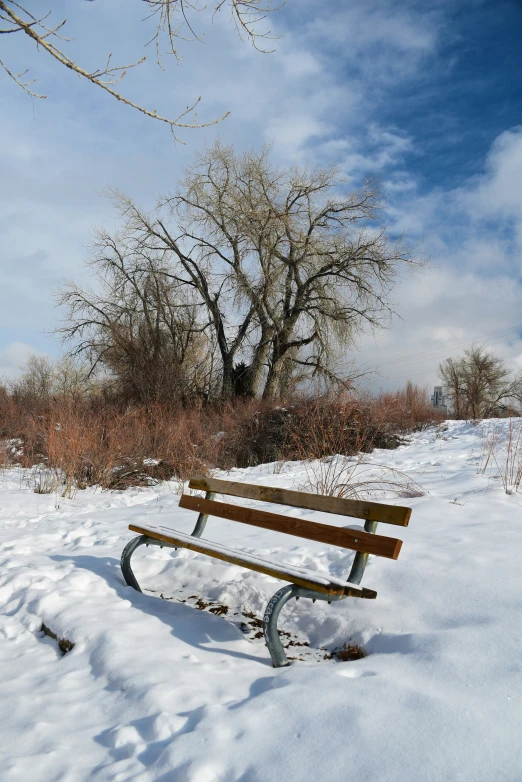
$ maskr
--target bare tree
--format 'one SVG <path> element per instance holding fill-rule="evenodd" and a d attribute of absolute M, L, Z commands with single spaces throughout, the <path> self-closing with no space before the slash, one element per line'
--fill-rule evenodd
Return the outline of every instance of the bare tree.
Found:
<path fill-rule="evenodd" d="M 470 418 L 474 419 L 485 418 L 501 414 L 511 404 L 522 401 L 522 375 L 513 376 L 503 361 L 485 348 L 476 345 L 464 351 L 464 355 L 456 359 L 448 358 L 439 365 L 439 375 L 445 385 L 445 392 L 451 403 L 456 418 Z"/>
<path fill-rule="evenodd" d="M 455 419 L 465 418 L 467 409 L 465 386 L 465 379 L 462 364 L 462 359 L 458 359 L 448 358 L 439 365 L 439 377 L 442 379 L 446 396 L 450 402 Z"/>
<path fill-rule="evenodd" d="M 352 344 L 358 331 L 364 326 L 377 327 L 384 325 L 391 313 L 389 295 L 399 268 L 415 262 L 409 249 L 400 241 L 393 241 L 382 226 L 375 227 L 379 192 L 369 181 L 361 192 L 346 192 L 336 169 L 279 168 L 270 161 L 268 148 L 237 155 L 232 148 L 218 142 L 196 157 L 196 164 L 187 173 L 176 194 L 160 201 L 160 210 L 167 207 L 170 219 L 175 221 L 181 238 L 175 241 L 161 213 L 154 228 L 156 238 L 172 250 L 182 266 L 204 271 L 206 284 L 212 279 L 224 302 L 232 301 L 236 314 L 243 306 L 243 330 L 239 352 L 250 342 L 248 393 L 265 397 L 279 396 L 297 370 L 308 378 L 319 373 L 338 380 L 340 375 L 334 371 L 339 351 Z"/>
<path fill-rule="evenodd" d="M 36 402 L 45 403 L 57 398 L 78 399 L 94 388 L 88 377 L 88 368 L 69 358 L 65 358 L 55 361 L 46 356 L 38 356 L 33 354 L 28 357 L 21 376 L 9 383 L 9 389 L 13 397 L 19 402 L 25 405 Z"/>
<path fill-rule="evenodd" d="M 81 288 L 73 283 L 66 284 L 59 296 L 59 302 L 65 309 L 65 323 L 59 331 L 64 339 L 73 343 L 71 355 L 83 357 L 90 364 L 91 374 L 102 368 L 110 371 L 120 394 L 137 401 L 156 399 L 181 399 L 188 397 L 209 395 L 213 376 L 211 357 L 212 350 L 199 315 L 200 306 L 192 300 L 188 289 L 167 276 L 162 252 L 135 247 L 124 232 L 113 237 L 99 230 L 95 236 L 90 264 L 97 282 L 96 290 Z"/>
<path fill-rule="evenodd" d="M 155 257 L 155 285 L 161 275 L 175 291 L 186 290 L 193 305 L 200 305 L 198 327 L 211 334 L 220 358 L 221 394 L 229 399 L 239 392 L 252 396 L 277 397 L 300 381 L 319 376 L 342 383 L 342 373 L 335 364 L 363 327 L 378 328 L 388 324 L 392 311 L 389 295 L 400 268 L 417 263 L 409 249 L 399 240 L 392 240 L 383 226 L 377 224 L 378 191 L 368 182 L 361 192 L 347 192 L 334 169 L 279 168 L 270 161 L 269 150 L 239 154 L 218 142 L 198 156 L 173 195 L 161 199 L 153 213 L 147 213 L 117 191 L 112 194 L 125 222 L 121 234 L 114 239 L 104 238 L 113 258 L 132 258 L 134 277 L 142 287 L 150 268 L 150 259 Z M 83 304 L 69 309 L 69 337 L 80 337 L 78 316 Z M 66 301 L 83 301 L 80 290 Z"/>
<path fill-rule="evenodd" d="M 161 214 L 161 208 L 154 214 L 148 214 L 120 193 L 113 191 L 112 197 L 125 220 L 123 231 L 130 252 L 137 258 L 149 257 L 156 252 L 162 255 L 162 274 L 176 286 L 187 291 L 206 311 L 205 323 L 200 327 L 206 332 L 210 328 L 220 357 L 221 383 L 221 395 L 226 399 L 234 397 L 238 378 L 234 367 L 246 343 L 246 337 L 254 326 L 255 308 L 238 293 L 234 286 L 234 282 L 215 267 L 214 258 L 203 249 L 194 253 L 189 245 L 190 237 L 176 227 L 176 232 L 171 234 Z M 74 314 L 69 312 L 69 322 L 74 323 Z M 115 247 L 121 243 L 121 238 L 115 242 Z M 143 264 L 138 270 L 143 271 Z"/>
<path fill-rule="evenodd" d="M 22 374 L 20 378 L 11 384 L 11 391 L 16 398 L 44 400 L 50 399 L 53 391 L 53 380 L 54 368 L 52 360 L 46 356 L 38 356 L 33 354 L 28 357 Z"/>
<path fill-rule="evenodd" d="M 6 27 L 0 27 L 0 35 L 22 33 L 32 40 L 38 50 L 43 50 L 61 65 L 69 69 L 118 100 L 147 116 L 167 124 L 178 141 L 176 130 L 182 128 L 200 128 L 217 123 L 229 115 L 203 123 L 197 123 L 194 111 L 201 97 L 174 118 L 164 116 L 125 97 L 116 86 L 125 76 L 127 71 L 142 64 L 146 60 L 144 56 L 128 65 L 113 65 L 109 53 L 104 66 L 93 71 L 82 66 L 66 53 L 64 45 L 73 41 L 63 34 L 67 19 L 52 23 L 50 11 L 34 15 L 28 8 L 14 0 L 0 0 L 0 22 Z M 155 46 L 157 64 L 163 68 L 162 49 L 165 41 L 167 52 L 173 54 L 177 61 L 181 60 L 177 47 L 180 40 L 201 40 L 192 27 L 191 15 L 207 8 L 196 0 L 141 0 L 147 5 L 148 17 L 156 22 L 155 31 L 149 43 Z M 214 0 L 214 15 L 228 8 L 231 17 L 240 37 L 246 37 L 259 51 L 267 51 L 262 48 L 263 41 L 271 38 L 270 31 L 259 30 L 259 26 L 268 14 L 279 8 L 282 4 L 274 5 L 272 0 Z M 0 59 L 0 66 L 17 85 L 32 97 L 42 99 L 47 97 L 31 89 L 35 80 L 26 80 L 27 69 L 17 72 Z"/>
<path fill-rule="evenodd" d="M 54 365 L 53 369 L 52 390 L 54 396 L 71 400 L 76 401 L 89 394 L 94 394 L 96 391 L 96 384 L 91 377 L 88 365 L 83 364 L 79 361 L 71 357 L 66 356 L 59 359 Z"/>

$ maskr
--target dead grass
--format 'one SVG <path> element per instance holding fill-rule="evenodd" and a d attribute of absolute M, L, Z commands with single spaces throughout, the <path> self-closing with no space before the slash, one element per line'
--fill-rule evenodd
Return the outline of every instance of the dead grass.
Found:
<path fill-rule="evenodd" d="M 367 656 L 365 650 L 359 645 L 355 644 L 345 643 L 341 648 L 334 651 L 333 656 L 340 662 L 352 661 L 365 658 Z"/>

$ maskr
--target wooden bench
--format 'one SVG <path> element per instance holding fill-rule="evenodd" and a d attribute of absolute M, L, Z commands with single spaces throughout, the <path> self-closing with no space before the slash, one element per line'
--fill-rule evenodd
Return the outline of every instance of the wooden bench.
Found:
<path fill-rule="evenodd" d="M 189 535 L 161 526 L 131 524 L 128 529 L 141 534 L 127 545 L 122 553 L 121 566 L 126 583 L 135 589 L 141 591 L 130 564 L 132 553 L 141 545 L 156 545 L 174 548 L 185 548 L 286 581 L 290 583 L 277 591 L 268 603 L 263 620 L 264 635 L 275 668 L 289 664 L 279 637 L 277 623 L 280 610 L 289 599 L 303 597 L 331 602 L 350 597 L 375 599 L 377 592 L 359 586 L 370 554 L 397 560 L 403 541 L 375 534 L 378 522 L 407 527 L 411 513 L 410 508 L 324 496 L 278 488 L 207 478 L 194 478 L 189 483 L 189 488 L 206 492 L 205 498 L 182 494 L 179 506 L 199 513 L 193 532 Z M 350 573 L 346 581 L 323 572 L 272 561 L 201 538 L 209 516 L 213 516 L 356 551 Z M 215 494 L 225 495 L 325 512 L 364 520 L 364 531 L 305 520 L 229 503 L 215 501 Z"/>

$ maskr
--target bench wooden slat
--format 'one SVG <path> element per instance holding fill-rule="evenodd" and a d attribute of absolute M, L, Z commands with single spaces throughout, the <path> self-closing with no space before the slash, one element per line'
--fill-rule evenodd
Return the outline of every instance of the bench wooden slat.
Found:
<path fill-rule="evenodd" d="M 299 537 L 345 548 L 356 551 L 393 559 L 397 559 L 402 545 L 401 540 L 358 531 L 276 514 L 251 508 L 208 500 L 183 494 L 179 503 L 179 507 L 212 516 L 218 517 Z"/>
<path fill-rule="evenodd" d="M 258 500 L 353 517 L 371 521 L 375 521 L 407 527 L 411 514 L 411 508 L 400 506 L 393 506 L 380 503 L 362 501 L 318 495 L 307 492 L 301 492 L 275 487 L 269 487 L 217 479 L 200 477 L 189 480 L 189 488 L 205 491 L 210 491 L 254 500 Z"/>
<path fill-rule="evenodd" d="M 152 538 L 197 552 L 283 580 L 291 582 L 310 590 L 330 595 L 342 595 L 370 599 L 374 599 L 377 595 L 376 591 L 354 586 L 335 578 L 330 581 L 330 575 L 294 566 L 271 562 L 262 558 L 239 551 L 205 540 L 171 530 L 164 531 L 153 527 L 136 525 L 130 525 L 128 529 Z"/>

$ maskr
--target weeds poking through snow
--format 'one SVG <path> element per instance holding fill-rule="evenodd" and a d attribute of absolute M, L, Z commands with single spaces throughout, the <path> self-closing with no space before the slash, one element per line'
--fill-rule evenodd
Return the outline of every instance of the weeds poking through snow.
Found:
<path fill-rule="evenodd" d="M 58 647 L 61 652 L 63 656 L 73 649 L 75 645 L 74 643 L 64 638 L 60 638 L 42 622 L 41 631 L 45 635 L 57 641 Z"/>
<path fill-rule="evenodd" d="M 34 494 L 51 494 L 58 491 L 63 479 L 60 475 L 60 471 L 42 464 L 43 465 L 37 465 L 31 469 L 27 475 L 26 480 L 28 485 L 33 487 Z M 72 494 L 67 496 L 73 496 Z"/>
<path fill-rule="evenodd" d="M 505 493 L 509 495 L 518 491 L 522 482 L 522 419 L 509 418 L 507 431 L 496 422 L 484 422 L 482 432 L 482 445 L 476 473 L 486 475 L 487 471 L 496 473 L 488 477 L 500 477 Z"/>

